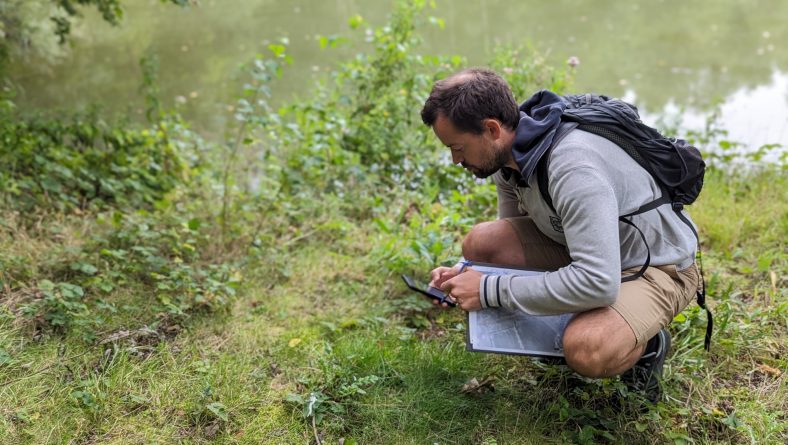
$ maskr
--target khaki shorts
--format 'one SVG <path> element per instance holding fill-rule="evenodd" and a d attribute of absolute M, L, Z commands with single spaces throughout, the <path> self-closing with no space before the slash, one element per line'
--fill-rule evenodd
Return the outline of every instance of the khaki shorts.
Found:
<path fill-rule="evenodd" d="M 632 329 L 638 345 L 644 344 L 661 329 L 669 324 L 675 316 L 685 308 L 694 298 L 700 283 L 698 270 L 694 264 L 678 272 L 674 265 L 648 267 L 644 275 L 636 280 L 621 283 L 617 300 L 611 307 L 619 313 Z M 528 216 L 504 219 L 514 228 L 521 243 L 525 258 L 525 267 L 547 270 L 556 270 L 571 263 L 571 258 L 566 247 L 554 241 L 542 233 Z M 636 267 L 622 272 L 622 276 L 635 274 L 641 267 Z"/>

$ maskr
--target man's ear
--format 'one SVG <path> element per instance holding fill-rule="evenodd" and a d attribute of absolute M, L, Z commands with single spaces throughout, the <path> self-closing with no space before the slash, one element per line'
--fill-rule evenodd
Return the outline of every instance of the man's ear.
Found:
<path fill-rule="evenodd" d="M 502 135 L 502 127 L 501 122 L 495 119 L 488 118 L 483 120 L 482 124 L 485 131 L 487 133 L 491 136 L 493 140 L 499 139 Z"/>

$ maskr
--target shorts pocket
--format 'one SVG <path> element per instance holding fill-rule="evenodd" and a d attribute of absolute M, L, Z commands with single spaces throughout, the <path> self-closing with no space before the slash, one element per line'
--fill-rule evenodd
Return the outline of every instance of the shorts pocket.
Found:
<path fill-rule="evenodd" d="M 691 303 L 696 294 L 700 289 L 700 275 L 698 271 L 697 266 L 694 264 L 678 272 L 679 280 L 681 284 L 684 303 L 684 307 Z"/>
<path fill-rule="evenodd" d="M 659 295 L 659 299 L 663 301 L 663 306 L 666 312 L 671 310 L 672 314 L 665 314 L 668 318 L 666 324 L 670 322 L 683 308 L 681 300 L 682 289 L 675 266 L 660 266 L 658 267 L 650 268 L 651 276 L 648 277 Z"/>

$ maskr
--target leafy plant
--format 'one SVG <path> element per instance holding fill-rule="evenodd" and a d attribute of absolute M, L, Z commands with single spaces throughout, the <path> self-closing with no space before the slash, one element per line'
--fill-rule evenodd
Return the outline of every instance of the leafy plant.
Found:
<path fill-rule="evenodd" d="M 205 407 L 207 411 L 217 418 L 225 422 L 229 421 L 229 414 L 226 407 L 222 403 L 214 402 L 209 404 Z"/>
<path fill-rule="evenodd" d="M 39 295 L 33 302 L 22 307 L 21 312 L 28 317 L 41 319 L 45 323 L 57 330 L 61 331 L 75 327 L 89 327 L 94 321 L 88 307 L 84 300 L 85 294 L 84 289 L 77 285 L 65 282 L 55 283 L 48 280 L 43 280 L 38 283 L 37 291 Z"/>
<path fill-rule="evenodd" d="M 170 141 L 167 131 L 178 122 L 164 122 L 156 129 L 132 130 L 122 123 L 111 124 L 101 119 L 94 112 L 82 115 L 75 115 L 69 119 L 49 119 L 38 117 L 24 119 L 13 115 L 4 114 L 0 120 L 0 163 L 5 166 L 0 175 L 0 202 L 4 207 L 27 213 L 37 209 L 54 209 L 60 211 L 84 210 L 89 208 L 126 207 L 149 207 L 187 179 L 189 169 L 180 151 L 180 147 Z"/>

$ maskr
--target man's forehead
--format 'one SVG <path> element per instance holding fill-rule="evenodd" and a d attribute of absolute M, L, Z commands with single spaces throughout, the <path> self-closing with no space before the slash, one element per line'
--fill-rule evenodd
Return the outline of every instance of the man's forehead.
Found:
<path fill-rule="evenodd" d="M 437 117 L 433 126 L 433 129 L 437 136 L 443 140 L 443 142 L 448 144 L 452 141 L 445 140 L 444 138 L 449 138 L 453 139 L 461 136 L 462 132 L 458 130 L 448 117 L 439 112 Z"/>

